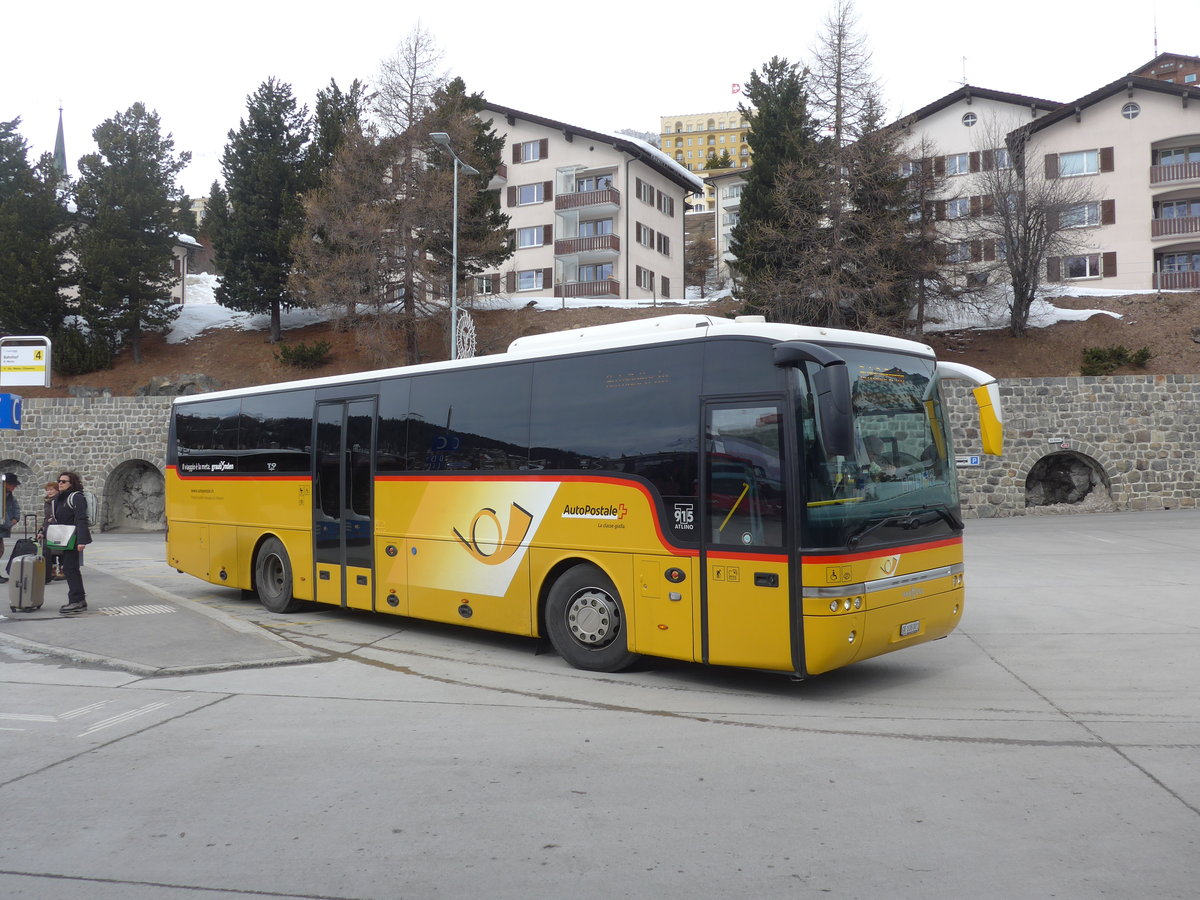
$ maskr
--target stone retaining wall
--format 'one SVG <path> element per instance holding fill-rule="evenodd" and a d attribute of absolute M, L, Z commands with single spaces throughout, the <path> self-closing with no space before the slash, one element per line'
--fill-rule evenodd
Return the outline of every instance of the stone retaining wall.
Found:
<path fill-rule="evenodd" d="M 979 464 L 959 467 L 964 514 L 970 518 L 1097 510 L 1194 508 L 1198 505 L 1197 450 L 1200 445 L 1200 376 L 1110 376 L 1004 380 L 999 388 L 1005 421 L 1005 455 L 1001 458 L 980 457 Z M 161 529 L 165 440 L 170 401 L 166 397 L 25 399 L 23 430 L 0 432 L 0 471 L 16 472 L 22 481 L 17 496 L 26 512 L 41 512 L 41 483 L 65 468 L 78 471 L 100 502 L 99 520 L 104 527 Z M 979 452 L 979 434 L 973 401 L 965 388 L 952 381 L 948 394 L 957 453 L 969 457 Z M 1042 505 L 1057 496 L 1070 497 L 1072 502 Z"/>

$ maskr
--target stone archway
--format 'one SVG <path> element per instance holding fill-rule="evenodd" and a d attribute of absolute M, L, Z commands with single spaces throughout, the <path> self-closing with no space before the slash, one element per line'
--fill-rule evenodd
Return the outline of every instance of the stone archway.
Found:
<path fill-rule="evenodd" d="M 1042 456 L 1030 469 L 1025 484 L 1025 508 L 1063 506 L 1112 509 L 1111 482 L 1103 466 L 1093 457 L 1071 450 L 1064 450 Z"/>
<path fill-rule="evenodd" d="M 139 459 L 129 459 L 117 465 L 105 480 L 102 530 L 146 531 L 161 531 L 165 525 L 165 479 L 160 470 L 149 462 Z"/>

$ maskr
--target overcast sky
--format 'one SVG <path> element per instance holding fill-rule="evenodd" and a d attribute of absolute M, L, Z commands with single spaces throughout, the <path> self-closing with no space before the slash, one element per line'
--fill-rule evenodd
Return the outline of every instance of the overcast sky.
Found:
<path fill-rule="evenodd" d="M 193 197 L 207 195 L 228 135 L 244 114 L 246 97 L 271 75 L 290 84 L 299 100 L 311 107 L 317 90 L 334 78 L 344 89 L 355 77 L 369 82 L 419 20 L 442 47 L 445 69 L 496 103 L 604 132 L 627 128 L 658 132 L 660 116 L 736 109 L 732 88 L 773 55 L 806 62 L 832 1 L 821 0 L 607 4 L 552 2 L 344 0 L 329 3 L 210 0 L 196 5 L 126 0 L 119 4 L 58 0 L 50 4 L 5 4 L 5 51 L 0 56 L 0 121 L 21 117 L 21 132 L 36 155 L 53 150 L 59 105 L 63 111 L 69 170 L 78 175 L 77 158 L 96 149 L 90 134 L 99 123 L 140 100 L 157 111 L 179 150 L 194 155 L 180 182 Z M 868 38 L 891 115 L 908 113 L 955 89 L 964 79 L 973 85 L 1065 102 L 1087 93 L 1152 59 L 1156 51 L 1200 55 L 1200 2 L 1153 3 L 1087 4 L 1021 0 L 958 4 L 920 0 L 855 0 L 862 33 Z"/>

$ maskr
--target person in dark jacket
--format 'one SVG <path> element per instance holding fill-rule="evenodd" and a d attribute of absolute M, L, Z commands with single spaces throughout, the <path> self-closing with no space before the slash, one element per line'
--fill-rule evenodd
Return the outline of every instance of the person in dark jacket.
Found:
<path fill-rule="evenodd" d="M 52 524 L 74 525 L 76 529 L 76 544 L 74 549 L 61 551 L 62 564 L 68 587 L 68 603 L 60 608 L 60 613 L 69 614 L 79 613 L 87 609 L 86 596 L 81 570 L 81 554 L 86 545 L 91 542 L 87 504 L 80 476 L 76 472 L 66 471 L 59 474 L 57 481 L 59 492 L 51 504 Z"/>
<path fill-rule="evenodd" d="M 20 506 L 14 495 L 14 490 L 20 483 L 16 475 L 11 473 L 5 473 L 0 477 L 3 481 L 3 497 L 0 501 L 4 510 L 0 517 L 0 558 L 3 558 L 4 546 L 4 538 L 11 536 L 11 529 L 20 522 L 21 516 Z M 0 583 L 6 582 L 10 579 L 0 574 Z"/>

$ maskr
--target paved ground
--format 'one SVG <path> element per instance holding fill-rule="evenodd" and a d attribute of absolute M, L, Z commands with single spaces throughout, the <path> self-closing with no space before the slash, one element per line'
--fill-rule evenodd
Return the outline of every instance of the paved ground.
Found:
<path fill-rule="evenodd" d="M 10 826 L 0 831 L 0 896 L 88 900 L 236 898 L 557 897 L 1195 897 L 1200 875 L 1200 598 L 1195 571 L 1200 511 L 968 521 L 968 600 L 963 627 L 949 638 L 796 684 L 778 676 L 661 662 L 615 676 L 574 671 L 527 640 L 336 609 L 276 617 L 231 591 L 208 586 L 163 567 L 161 537 L 102 536 L 88 553 L 89 604 L 103 608 L 169 605 L 176 611 L 0 622 L 0 805 Z M 34 629 L 62 649 L 83 663 L 46 655 L 29 641 Z"/>

